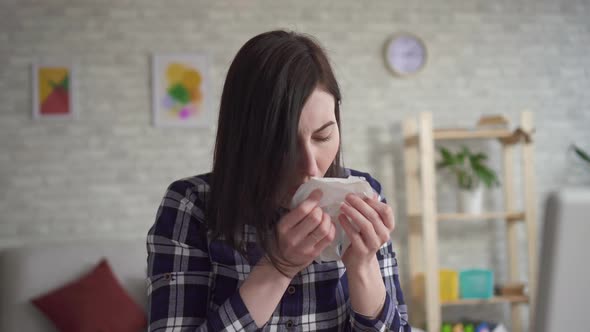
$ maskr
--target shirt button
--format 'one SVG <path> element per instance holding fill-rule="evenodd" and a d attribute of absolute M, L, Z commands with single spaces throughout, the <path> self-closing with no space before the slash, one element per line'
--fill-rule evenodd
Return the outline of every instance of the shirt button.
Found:
<path fill-rule="evenodd" d="M 296 289 L 295 288 L 294 286 L 289 286 L 287 290 L 288 292 L 288 294 L 292 295 L 294 294 Z"/>
<path fill-rule="evenodd" d="M 289 328 L 291 328 L 295 325 L 294 324 L 292 320 L 288 320 L 286 323 L 286 327 Z"/>
<path fill-rule="evenodd" d="M 164 276 L 165 280 L 170 280 L 171 278 L 171 274 L 170 273 L 166 273 Z"/>

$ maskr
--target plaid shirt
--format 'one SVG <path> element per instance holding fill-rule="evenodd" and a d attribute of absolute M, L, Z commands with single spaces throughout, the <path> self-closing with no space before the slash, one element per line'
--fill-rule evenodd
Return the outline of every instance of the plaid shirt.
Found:
<path fill-rule="evenodd" d="M 148 263 L 149 331 L 259 331 L 237 290 L 247 277 L 254 263 L 249 261 L 220 240 L 212 241 L 207 230 L 204 213 L 209 194 L 208 173 L 175 181 L 169 186 L 158 210 L 156 219 L 147 236 Z M 345 267 L 341 261 L 333 262 L 313 263 L 298 273 L 294 278 L 268 322 L 259 329 L 263 331 L 348 331 L 355 330 L 409 332 L 407 310 L 399 283 L 397 262 L 390 240 L 376 253 L 387 292 L 381 315 L 374 319 L 355 313 L 351 308 Z M 368 174 L 346 169 L 350 175 L 363 176 L 380 195 L 382 186 Z M 256 242 L 255 230 L 249 226 L 244 226 L 244 234 L 249 244 Z"/>

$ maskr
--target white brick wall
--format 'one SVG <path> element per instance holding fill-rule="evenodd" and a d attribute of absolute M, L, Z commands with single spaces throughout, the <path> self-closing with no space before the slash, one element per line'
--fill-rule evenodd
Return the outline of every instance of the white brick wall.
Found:
<path fill-rule="evenodd" d="M 153 52 L 205 52 L 210 55 L 215 109 L 228 65 L 240 46 L 253 35 L 274 28 L 287 28 L 315 35 L 327 47 L 343 90 L 343 141 L 347 166 L 372 172 L 387 186 L 386 192 L 401 213 L 404 207 L 400 120 L 423 111 L 433 111 L 436 123 L 453 126 L 469 126 L 485 113 L 504 113 L 515 122 L 521 109 L 535 110 L 539 205 L 549 190 L 563 184 L 590 184 L 590 172 L 583 170 L 567 148 L 572 141 L 590 149 L 590 19 L 590 3 L 584 0 L 456 1 L 271 1 L 32 1 L 0 0 L 0 247 L 37 239 L 91 236 L 132 236 L 145 234 L 152 222 L 163 192 L 171 180 L 210 170 L 214 130 L 178 129 L 154 129 L 150 124 L 149 55 Z M 36 58 L 77 63 L 80 101 L 78 121 L 31 121 L 30 65 Z M 479 266 L 496 268 L 498 279 L 505 280 L 503 224 L 492 223 L 477 225 L 448 225 L 440 228 L 444 239 L 441 265 L 457 268 Z M 430 53 L 428 68 L 414 79 L 394 79 L 383 66 L 382 49 L 385 39 L 398 30 L 411 31 L 423 37 Z M 400 214 L 396 236 L 403 265 L 405 256 L 406 222 Z M 481 307 L 471 314 L 483 316 L 484 310 L 493 310 L 493 318 L 507 317 L 505 307 Z M 501 198 L 495 193 L 488 204 L 501 208 Z M 484 146 L 497 152 L 496 145 Z"/>

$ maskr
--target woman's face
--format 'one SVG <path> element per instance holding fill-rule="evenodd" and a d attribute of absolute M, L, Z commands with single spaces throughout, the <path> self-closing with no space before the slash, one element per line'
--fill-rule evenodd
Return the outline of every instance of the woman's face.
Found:
<path fill-rule="evenodd" d="M 298 129 L 298 143 L 299 155 L 297 167 L 297 173 L 294 177 L 289 190 L 290 195 L 293 195 L 299 186 L 307 181 L 312 177 L 323 177 L 334 160 L 339 149 L 340 141 L 339 130 L 335 115 L 335 101 L 333 95 L 317 87 L 309 97 L 304 106 L 301 113 Z"/>

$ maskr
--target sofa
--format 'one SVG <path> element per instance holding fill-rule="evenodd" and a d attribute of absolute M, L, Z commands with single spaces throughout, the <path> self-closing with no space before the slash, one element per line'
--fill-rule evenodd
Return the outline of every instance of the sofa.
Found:
<path fill-rule="evenodd" d="M 147 258 L 145 237 L 124 239 L 104 239 L 78 240 L 38 243 L 16 247 L 0 249 L 0 332 L 38 332 L 57 331 L 51 322 L 31 303 L 31 299 L 44 294 L 82 276 L 94 267 L 102 258 L 106 258 L 114 274 L 125 290 L 138 305 L 145 310 L 147 304 L 146 285 Z"/>

